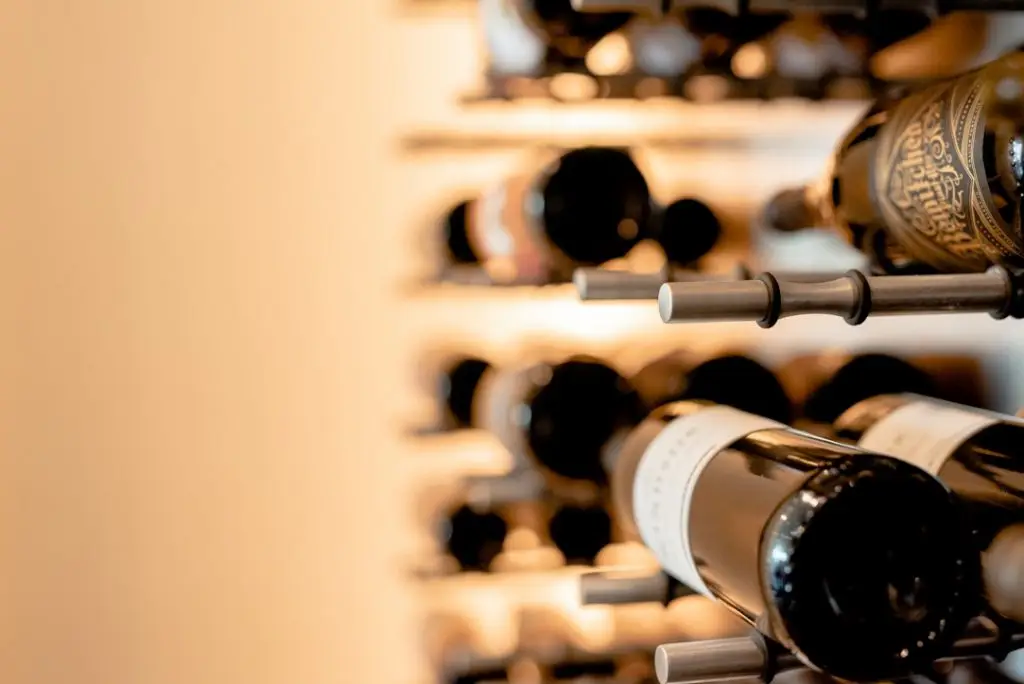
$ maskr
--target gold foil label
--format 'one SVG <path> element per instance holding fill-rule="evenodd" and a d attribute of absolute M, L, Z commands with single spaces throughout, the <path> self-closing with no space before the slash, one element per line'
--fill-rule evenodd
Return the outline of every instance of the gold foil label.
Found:
<path fill-rule="evenodd" d="M 994 211 L 983 162 L 987 81 L 977 73 L 953 81 L 933 86 L 903 100 L 895 108 L 878 136 L 872 183 L 878 207 L 891 235 L 916 258 L 942 271 L 984 271 L 991 263 L 1002 263 L 1008 258 L 1024 257 L 1022 246 L 1012 236 L 1011 229 Z"/>

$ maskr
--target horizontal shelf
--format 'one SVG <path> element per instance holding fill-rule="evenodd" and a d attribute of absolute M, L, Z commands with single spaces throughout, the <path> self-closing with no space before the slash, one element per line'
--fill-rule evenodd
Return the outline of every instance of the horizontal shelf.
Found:
<path fill-rule="evenodd" d="M 437 336 L 469 343 L 486 341 L 495 344 L 505 344 L 530 337 L 549 336 L 567 343 L 612 343 L 641 338 L 676 339 L 683 343 L 706 341 L 715 344 L 742 342 L 766 347 L 809 348 L 839 344 L 852 348 L 1000 349 L 1018 345 L 1024 340 L 1022 323 L 1012 320 L 996 320 L 985 314 L 933 314 L 871 318 L 861 326 L 850 326 L 837 316 L 811 315 L 782 319 L 773 329 L 762 329 L 752 322 L 694 322 L 667 325 L 661 321 L 655 301 L 607 302 L 580 302 L 572 285 L 531 288 L 468 288 L 451 285 L 441 285 L 423 290 L 415 299 L 405 302 L 402 315 L 406 326 L 422 337 Z"/>
<path fill-rule="evenodd" d="M 761 148 L 820 153 L 823 146 L 830 147 L 853 125 L 866 108 L 866 103 L 846 101 L 813 102 L 800 100 L 726 102 L 704 105 L 660 99 L 642 102 L 604 100 L 587 103 L 553 105 L 547 102 L 491 102 L 478 104 L 436 123 L 423 122 L 400 134 L 399 147 L 403 153 L 420 153 L 440 150 L 471 151 L 482 149 L 560 148 L 588 145 L 674 149 L 719 149 L 730 146 L 744 149 Z"/>
<path fill-rule="evenodd" d="M 782 99 L 798 99 L 812 101 L 864 101 L 874 99 L 905 85 L 880 81 L 865 73 L 846 75 L 833 74 L 813 79 L 790 78 L 774 75 L 753 79 L 740 78 L 729 72 L 698 71 L 673 77 L 665 77 L 639 72 L 610 75 L 598 75 L 577 67 L 560 68 L 551 64 L 542 75 L 530 77 L 487 74 L 482 90 L 462 95 L 461 102 L 468 106 L 487 101 L 545 99 L 558 104 L 608 100 L 628 100 L 645 101 L 655 98 L 666 98 L 706 106 L 733 101 L 774 101 Z"/>

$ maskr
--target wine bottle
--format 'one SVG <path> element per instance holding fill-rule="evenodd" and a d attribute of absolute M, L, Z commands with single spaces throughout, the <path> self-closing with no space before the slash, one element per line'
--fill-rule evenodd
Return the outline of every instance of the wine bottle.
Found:
<path fill-rule="evenodd" d="M 690 354 L 676 352 L 656 359 L 630 378 L 649 410 L 680 400 L 701 400 L 733 407 L 785 423 L 792 419 L 792 405 L 786 391 L 774 373 L 749 357 L 734 354 L 722 355 L 698 364 Z M 664 575 L 622 575 L 617 573 L 595 572 L 581 578 L 581 595 L 585 604 L 623 604 L 656 601 L 667 605 L 675 599 L 692 594 L 690 587 L 673 577 Z M 628 540 L 639 540 L 641 535 L 635 527 L 632 512 L 632 467 L 618 467 L 617 463 L 633 438 L 627 433 L 619 436 L 606 461 L 611 477 L 611 494 L 614 515 L 617 525 Z M 637 456 L 627 452 L 626 459 Z"/>
<path fill-rule="evenodd" d="M 536 76 L 542 74 L 546 63 L 580 64 L 589 51 L 600 39 L 624 26 L 632 16 L 626 13 L 593 14 L 577 12 L 569 0 L 480 0 L 480 11 L 491 72 L 500 75 Z"/>
<path fill-rule="evenodd" d="M 563 555 L 568 565 L 576 564 L 593 565 L 597 554 L 612 542 L 612 523 L 611 518 L 604 506 L 596 505 L 585 506 L 564 504 L 556 509 L 549 520 L 548 531 L 551 541 Z"/>
<path fill-rule="evenodd" d="M 685 24 L 676 17 L 667 17 L 656 21 L 639 17 L 628 26 L 628 35 L 636 68 L 642 73 L 663 78 L 679 77 L 700 61 L 702 54 L 702 39 L 691 31 Z"/>
<path fill-rule="evenodd" d="M 438 394 L 445 412 L 441 422 L 444 429 L 457 429 L 471 427 L 473 399 L 478 385 L 482 377 L 492 367 L 489 363 L 481 359 L 473 357 L 464 357 L 458 359 L 439 375 Z"/>
<path fill-rule="evenodd" d="M 944 399 L 956 399 L 957 403 L 976 406 L 985 405 L 985 392 L 979 363 L 976 358 L 954 354 L 926 355 L 916 354 L 907 359 L 880 353 L 855 354 L 827 354 L 793 358 L 779 370 L 780 378 L 801 407 L 795 426 L 799 427 L 805 422 L 812 426 L 830 426 L 848 409 L 861 401 L 878 395 L 911 393 Z"/>
<path fill-rule="evenodd" d="M 461 506 L 444 520 L 442 534 L 447 552 L 457 561 L 462 571 L 487 571 L 495 557 L 500 553 L 508 530 L 506 522 L 499 514 L 489 511 L 479 512 L 467 506 Z"/>
<path fill-rule="evenodd" d="M 647 234 L 652 211 L 650 192 L 645 179 L 628 151 L 603 147 L 585 147 L 567 151 L 537 173 L 515 176 L 475 200 L 458 204 L 446 218 L 445 231 L 449 254 L 456 263 L 481 265 L 495 283 L 541 284 L 555 280 L 567 281 L 575 265 L 597 265 L 625 255 Z"/>
<path fill-rule="evenodd" d="M 1024 145 L 1019 130 L 1024 118 L 1024 54 L 1014 53 L 971 73 L 923 88 L 901 99 L 877 102 L 841 143 L 822 182 L 804 189 L 802 203 L 790 192 L 768 214 L 774 217 L 777 227 L 790 228 L 808 220 L 818 226 L 836 226 L 873 261 L 877 271 L 892 274 L 934 272 L 980 272 L 992 265 L 1024 267 L 1024 238 L 1021 233 L 1020 206 L 1024 173 Z"/>
<path fill-rule="evenodd" d="M 633 383 L 642 388 L 648 400 L 647 408 L 649 412 L 670 403 L 685 400 L 702 401 L 732 407 L 748 413 L 783 423 L 792 421 L 792 405 L 786 391 L 771 371 L 751 358 L 736 354 L 725 354 L 689 367 L 686 356 L 674 354 L 656 360 L 636 374 Z M 611 495 L 616 522 L 628 539 L 640 540 L 639 531 L 635 528 L 632 513 L 632 469 L 618 467 L 618 459 L 633 458 L 636 454 L 629 455 L 627 444 L 634 440 L 634 429 L 618 434 L 606 457 L 606 467 L 610 473 Z M 657 385 L 651 382 L 656 379 L 662 381 Z"/>
<path fill-rule="evenodd" d="M 810 14 L 800 13 L 760 40 L 746 44 L 733 56 L 732 70 L 739 78 L 754 79 L 772 76 L 788 79 L 814 81 L 835 74 L 856 75 L 862 68 L 864 61 L 864 52 L 856 50 L 851 41 L 842 42 L 835 32 L 831 30 L 822 17 Z"/>
<path fill-rule="evenodd" d="M 855 681 L 874 681 L 907 675 L 926 666 L 946 650 L 977 608 L 979 559 L 957 499 L 931 474 L 903 461 L 826 440 L 729 407 L 686 401 L 663 406 L 634 430 L 625 444 L 616 467 L 632 473 L 620 481 L 632 481 L 630 508 L 640 534 L 667 571 L 701 593 L 718 600 L 763 633 L 787 647 L 806 664 L 834 676 Z"/>
<path fill-rule="evenodd" d="M 937 385 L 932 376 L 908 361 L 891 355 L 876 353 L 867 353 L 854 356 L 833 371 L 827 379 L 813 377 L 816 373 L 805 369 L 792 369 L 805 377 L 811 375 L 814 386 L 804 397 L 800 412 L 800 421 L 806 421 L 812 424 L 831 424 L 847 409 L 860 401 L 877 395 L 908 392 L 934 396 L 938 391 Z"/>
<path fill-rule="evenodd" d="M 656 272 L 635 272 L 602 268 L 576 268 L 572 280 L 582 300 L 656 299 L 661 285 L 668 281 L 742 278 L 750 275 L 741 264 L 728 273 L 709 273 L 701 270 L 699 261 L 717 244 L 722 231 L 720 222 L 714 211 L 700 200 L 693 198 L 681 198 L 652 214 L 651 237 L 659 243 L 665 258 L 662 267 Z"/>
<path fill-rule="evenodd" d="M 576 356 L 560 363 L 528 363 L 507 368 L 481 367 L 478 359 L 467 358 L 452 366 L 441 385 L 449 387 L 448 413 L 458 418 L 458 426 L 488 430 L 523 464 L 539 465 L 547 474 L 566 479 L 605 482 L 601 454 L 612 435 L 640 421 L 646 413 L 643 403 L 630 383 L 612 367 L 592 357 Z"/>
<path fill-rule="evenodd" d="M 1024 521 L 1024 420 L 919 395 L 903 394 L 877 396 L 857 403 L 835 420 L 835 431 L 839 438 L 855 442 L 864 448 L 901 458 L 937 476 L 965 501 L 980 549 L 990 551 L 983 556 L 986 578 L 996 580 L 1006 564 L 1015 565 L 1020 559 L 1013 546 L 993 545 L 994 540 L 1004 530 Z M 1003 601 L 1004 591 L 992 591 L 1002 585 L 1002 580 L 986 582 L 989 602 L 996 609 L 1021 620 L 1024 608 L 1019 602 L 1020 590 Z M 1024 585 L 1024 577 L 1017 580 Z"/>

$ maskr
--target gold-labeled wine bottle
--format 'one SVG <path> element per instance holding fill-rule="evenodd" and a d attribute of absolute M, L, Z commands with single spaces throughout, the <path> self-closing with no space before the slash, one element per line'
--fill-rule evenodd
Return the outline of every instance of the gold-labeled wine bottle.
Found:
<path fill-rule="evenodd" d="M 825 177 L 815 186 L 779 195 L 768 209 L 768 222 L 782 229 L 832 225 L 846 231 L 852 243 L 873 258 L 879 271 L 891 273 L 931 271 L 950 272 L 980 272 L 992 265 L 1024 266 L 1024 241 L 1021 234 L 1020 208 L 1024 173 L 1024 53 L 1014 53 L 973 72 L 924 87 L 901 99 L 878 102 L 841 142 Z"/>

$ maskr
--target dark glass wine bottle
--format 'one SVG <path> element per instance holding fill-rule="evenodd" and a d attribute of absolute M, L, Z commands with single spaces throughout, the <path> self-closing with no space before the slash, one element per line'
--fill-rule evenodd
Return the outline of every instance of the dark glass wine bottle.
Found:
<path fill-rule="evenodd" d="M 632 381 L 647 401 L 647 410 L 652 411 L 663 405 L 682 400 L 698 400 L 728 406 L 786 424 L 792 420 L 792 406 L 786 391 L 771 371 L 751 358 L 736 354 L 727 354 L 696 364 L 686 354 L 676 353 L 657 359 L 635 375 Z M 636 539 L 640 536 L 633 523 L 630 500 L 632 489 L 631 481 L 622 477 L 632 478 L 631 469 L 618 467 L 617 462 L 623 455 L 625 440 L 632 440 L 631 432 L 620 434 L 606 459 L 606 468 L 610 469 L 612 499 L 616 522 L 627 538 Z"/>
<path fill-rule="evenodd" d="M 562 505 L 555 510 L 549 521 L 548 534 L 552 542 L 564 556 L 567 564 L 579 564 L 592 565 L 598 553 L 612 542 L 612 524 L 610 515 L 603 506 L 595 505 L 586 506 L 570 505 Z"/>
<path fill-rule="evenodd" d="M 863 400 L 880 394 L 903 393 L 914 393 L 932 396 L 937 394 L 937 384 L 929 374 L 908 361 L 887 354 L 869 353 L 855 356 L 842 365 L 826 380 L 813 389 L 804 400 L 801 412 L 801 419 L 814 423 L 830 425 L 851 406 Z"/>
<path fill-rule="evenodd" d="M 611 367 L 592 357 L 578 356 L 558 364 L 540 363 L 502 369 L 489 367 L 482 370 L 478 359 L 466 359 L 452 367 L 442 384 L 453 389 L 448 394 L 448 413 L 459 418 L 459 426 L 489 430 L 516 457 L 540 466 L 550 474 L 571 480 L 605 481 L 602 457 L 606 444 L 614 434 L 639 422 L 645 414 L 644 404 L 628 381 Z"/>
<path fill-rule="evenodd" d="M 473 356 L 459 359 L 439 376 L 438 394 L 444 409 L 444 415 L 442 419 L 442 427 L 446 429 L 457 429 L 471 427 L 474 395 L 481 378 L 491 367 L 489 363 Z"/>
<path fill-rule="evenodd" d="M 626 501 L 642 537 L 666 570 L 701 593 L 718 600 L 762 632 L 790 649 L 806 664 L 834 676 L 855 681 L 875 681 L 903 676 L 925 668 L 949 647 L 979 606 L 979 558 L 957 498 L 930 474 L 903 461 L 826 440 L 729 407 L 684 400 L 661 408 L 635 429 L 624 445 L 616 467 L 630 473 L 621 479 L 633 483 Z"/>
<path fill-rule="evenodd" d="M 514 177 L 477 199 L 458 205 L 446 218 L 445 233 L 449 254 L 456 263 L 481 265 L 496 284 L 541 284 L 553 280 L 568 281 L 576 266 L 594 266 L 625 255 L 649 232 L 652 206 L 648 184 L 627 150 L 602 147 L 586 147 L 567 151 L 539 172 Z"/>
<path fill-rule="evenodd" d="M 803 191 L 803 209 L 793 193 L 783 194 L 767 213 L 779 228 L 795 228 L 799 221 L 841 228 L 853 244 L 871 257 L 877 270 L 884 273 L 979 272 L 994 264 L 1010 267 L 1024 266 L 1024 238 L 1021 233 L 1020 207 L 1024 174 L 1024 146 L 1020 131 L 1024 118 L 1024 54 L 1014 53 L 978 70 L 921 89 L 901 99 L 880 100 L 842 141 L 822 182 Z"/>
<path fill-rule="evenodd" d="M 653 215 L 651 237 L 657 241 L 664 252 L 668 264 L 680 267 L 691 266 L 708 253 L 717 244 L 722 232 L 721 224 L 717 215 L 708 205 L 698 199 L 686 197 L 676 200 Z"/>
<path fill-rule="evenodd" d="M 835 430 L 838 437 L 858 443 L 863 448 L 888 454 L 907 461 L 937 476 L 965 501 L 980 549 L 990 550 L 984 557 L 989 602 L 997 610 L 1019 620 L 1024 619 L 1024 606 L 1014 604 L 1020 597 L 1012 594 L 1004 600 L 998 588 L 1002 581 L 990 574 L 1003 573 L 1005 563 L 1018 564 L 1021 555 L 1000 544 L 998 551 L 992 543 L 1003 530 L 1024 523 L 1024 420 L 919 395 L 904 394 L 877 396 L 857 403 L 835 421 Z M 1003 553 L 1015 553 L 1004 559 Z"/>
<path fill-rule="evenodd" d="M 443 536 L 446 550 L 458 563 L 462 571 L 487 571 L 495 557 L 501 552 L 508 529 L 507 523 L 499 514 L 490 511 L 478 512 L 467 506 L 462 506 L 453 512 L 443 523 Z"/>

